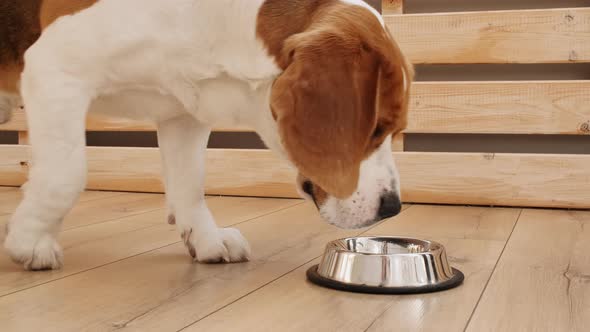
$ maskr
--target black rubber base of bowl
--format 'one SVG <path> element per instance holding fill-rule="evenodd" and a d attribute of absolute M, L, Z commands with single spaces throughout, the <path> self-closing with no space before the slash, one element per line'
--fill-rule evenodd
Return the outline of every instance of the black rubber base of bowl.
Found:
<path fill-rule="evenodd" d="M 464 280 L 464 274 L 460 271 L 453 268 L 454 276 L 448 280 L 435 285 L 429 285 L 417 287 L 381 287 L 362 285 L 348 284 L 326 278 L 319 275 L 317 271 L 318 265 L 315 265 L 307 270 L 307 278 L 313 283 L 321 286 L 343 291 L 362 293 L 379 294 L 413 294 L 437 292 L 447 290 L 459 286 Z"/>

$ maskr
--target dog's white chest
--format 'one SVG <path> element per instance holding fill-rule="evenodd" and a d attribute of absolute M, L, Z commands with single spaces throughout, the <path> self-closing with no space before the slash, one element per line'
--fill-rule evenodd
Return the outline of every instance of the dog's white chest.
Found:
<path fill-rule="evenodd" d="M 263 112 L 268 108 L 259 87 L 268 85 L 281 71 L 256 35 L 256 27 L 259 9 L 264 0 L 217 0 L 213 1 L 171 0 L 164 6 L 160 0 L 103 0 L 84 12 L 56 23 L 45 32 L 41 42 L 53 48 L 57 45 L 69 45 L 71 27 L 76 26 L 79 34 L 95 37 L 100 30 L 101 43 L 96 43 L 94 38 L 76 40 L 76 52 L 64 49 L 60 57 L 63 62 L 78 64 L 67 69 L 95 86 L 100 93 L 92 107 L 92 111 L 122 117 L 162 120 L 173 117 L 178 109 L 192 113 L 206 123 L 238 124 L 252 118 L 252 110 Z M 83 48 L 87 55 L 82 58 L 76 56 Z"/>

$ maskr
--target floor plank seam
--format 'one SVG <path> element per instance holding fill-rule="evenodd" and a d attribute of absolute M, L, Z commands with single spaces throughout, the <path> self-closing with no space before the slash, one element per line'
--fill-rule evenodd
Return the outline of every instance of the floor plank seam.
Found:
<path fill-rule="evenodd" d="M 63 229 L 63 231 L 67 231 L 100 224 L 114 221 L 120 219 L 137 216 L 142 214 L 155 212 L 156 211 L 166 209 L 163 207 L 159 207 L 150 210 L 146 210 L 141 212 L 136 213 L 108 219 L 102 220 L 97 222 L 84 225 L 75 226 Z M 101 200 L 111 199 L 114 197 L 120 196 L 123 194 L 118 194 L 120 195 L 115 195 L 106 197 L 98 198 L 85 201 L 79 203 L 95 202 Z M 9 213 L 0 212 L 0 218 L 7 215 L 11 215 L 13 213 L 7 212 Z"/>
<path fill-rule="evenodd" d="M 112 327 L 116 330 L 120 330 L 126 328 L 135 321 L 153 312 L 159 308 L 172 300 L 189 292 L 192 290 L 195 284 L 191 284 L 191 285 L 182 291 L 169 298 L 165 299 L 165 300 L 135 316 L 124 321 L 118 322 L 113 324 Z M 198 283 L 199 281 L 195 282 Z"/>
<path fill-rule="evenodd" d="M 126 194 L 127 193 L 121 192 L 112 192 L 112 195 L 110 195 L 103 197 L 99 197 L 81 201 L 78 201 L 78 203 L 80 203 L 91 202 L 106 199 L 110 199 L 116 197 L 122 196 Z M 85 191 L 88 192 L 94 192 L 92 191 Z M 102 192 L 105 193 L 109 193 L 107 192 Z"/>
<path fill-rule="evenodd" d="M 250 222 L 256 219 L 258 219 L 267 216 L 296 207 L 305 203 L 305 200 L 301 202 L 295 203 L 295 204 L 284 207 L 259 215 L 256 216 L 243 221 L 238 222 L 234 224 L 229 225 L 229 226 L 234 227 L 240 225 L 244 223 Z"/>
<path fill-rule="evenodd" d="M 121 329 L 126 327 L 133 322 L 142 317 L 157 309 L 161 306 L 167 303 L 171 300 L 188 292 L 193 288 L 191 286 L 183 291 L 167 299 L 158 305 L 124 322 L 117 324 L 116 329 Z M 243 223 L 252 222 L 256 219 L 262 218 L 269 215 L 293 208 L 305 203 L 305 201 L 303 201 L 266 213 L 228 226 L 234 227 Z M 222 310 L 225 306 L 221 308 L 186 326 L 178 331 L 181 331 L 187 328 L 217 311 Z M 265 284 L 247 294 L 244 297 L 249 295 L 254 292 L 263 287 L 267 285 Z M 318 256 L 305 263 L 302 266 L 318 258 Z M 281 278 L 283 275 L 277 277 L 277 279 Z M 284 274 L 290 273 L 293 271 L 289 271 Z M 239 299 L 235 300 L 238 301 Z"/>
<path fill-rule="evenodd" d="M 232 301 L 211 312 L 210 313 L 176 331 L 181 332 L 214 314 L 237 302 L 246 297 L 271 284 L 287 275 L 313 261 L 322 255 L 318 255 L 298 266 L 284 273 L 269 281 Z"/>
<path fill-rule="evenodd" d="M 151 213 L 162 210 L 164 210 L 167 208 L 161 207 L 150 210 L 145 210 L 145 211 L 114 218 L 110 219 L 106 219 L 98 222 L 84 225 L 76 226 L 69 228 L 64 229 L 64 231 L 76 230 L 84 227 L 93 226 L 115 221 L 121 219 L 123 219 L 140 216 L 139 215 Z M 304 203 L 303 202 L 296 204 L 292 205 L 260 215 L 229 225 L 227 227 L 233 227 L 249 221 L 275 213 Z M 210 200 L 216 199 L 223 196 L 217 196 L 207 199 Z"/>
<path fill-rule="evenodd" d="M 81 274 L 110 265 L 118 263 L 125 260 L 149 253 L 180 243 L 182 241 L 177 241 L 172 243 L 140 253 L 123 258 L 107 263 L 73 273 L 66 276 L 60 277 L 28 287 L 12 292 L 1 295 L 0 294 L 0 298 L 6 297 L 17 293 L 29 290 L 35 288 L 39 287 L 61 280 Z M 38 273 L 37 271 L 33 273 Z"/>
<path fill-rule="evenodd" d="M 98 197 L 85 200 L 79 200 L 75 203 L 77 204 L 81 204 L 89 202 L 93 202 L 101 200 L 111 199 L 115 197 L 123 196 L 128 193 L 122 192 L 112 192 L 112 195 L 110 195 L 102 197 Z M 98 192 L 96 191 L 86 191 L 86 193 L 91 192 Z M 103 193 L 108 193 L 110 192 L 104 191 L 100 191 Z M 20 191 L 20 187 L 19 189 L 16 191 Z"/>
<path fill-rule="evenodd" d="M 486 292 L 490 282 L 492 279 L 500 262 L 514 232 L 523 213 L 524 209 L 520 209 L 519 213 L 509 235 L 508 236 L 498 258 L 495 263 L 491 273 L 486 282 L 475 305 L 463 331 L 466 332 L 476 312 L 483 297 Z"/>
<path fill-rule="evenodd" d="M 66 228 L 62 231 L 66 232 L 64 231 L 78 230 L 82 228 L 92 226 L 99 225 L 112 222 L 119 220 L 124 219 L 140 216 L 140 215 L 154 213 L 154 212 L 163 210 L 166 208 L 159 207 L 161 208 L 157 208 L 150 210 L 144 210 L 146 211 L 126 215 L 114 218 L 102 220 L 98 222 L 83 225 L 75 226 L 68 228 Z M 162 221 L 165 222 L 165 220 Z"/>
<path fill-rule="evenodd" d="M 144 214 L 152 213 L 158 211 L 167 209 L 164 207 L 159 207 L 153 209 L 147 210 L 140 212 L 126 215 L 109 219 L 102 220 L 98 222 L 84 225 L 76 226 L 70 228 L 66 228 L 62 231 L 66 231 L 78 229 L 85 227 L 102 224 L 115 221 L 120 219 L 124 219 L 138 216 Z M 93 199 L 86 201 L 80 203 L 92 202 L 100 200 L 109 199 L 125 194 L 123 192 L 119 194 L 102 198 Z M 141 199 L 137 201 L 132 201 L 135 202 L 142 201 L 150 198 L 144 198 L 146 199 Z M 208 200 L 216 199 L 216 197 L 213 197 Z M 154 194 L 154 196 L 160 195 L 162 194 Z"/>
<path fill-rule="evenodd" d="M 175 225 L 167 224 L 162 195 L 135 203 L 138 197 L 124 195 L 80 206 L 65 222 L 74 228 L 63 231 L 61 238 L 66 257 L 66 267 L 63 271 L 31 273 L 12 263 L 8 255 L 0 254 L 0 330 L 20 331 L 53 330 L 59 331 L 100 330 L 117 332 L 128 331 L 223 331 L 300 330 L 373 332 L 399 329 L 411 331 L 441 330 L 469 332 L 484 330 L 502 331 L 536 329 L 559 331 L 583 330 L 590 322 L 588 275 L 590 244 L 590 214 L 585 212 L 527 208 L 491 208 L 407 204 L 400 215 L 362 229 L 342 230 L 323 222 L 312 202 L 300 200 L 227 199 L 208 197 L 209 207 L 220 227 L 236 227 L 253 247 L 252 261 L 246 264 L 211 266 L 194 262 L 187 253 Z M 329 290 L 309 282 L 305 272 L 320 262 L 325 245 L 332 240 L 359 236 L 394 236 L 436 241 L 446 246 L 449 263 L 465 273 L 465 283 L 453 291 L 409 296 L 358 294 Z M 16 195 L 2 193 L 0 187 L 0 205 L 10 208 Z M 9 219 L 0 215 L 0 242 L 4 231 L 2 224 Z M 164 207 L 152 212 L 139 212 L 157 206 Z M 91 193 L 84 197 L 93 198 L 103 195 Z"/>
<path fill-rule="evenodd" d="M 129 259 L 171 246 L 183 242 L 181 241 L 175 241 L 175 242 L 133 255 L 89 268 L 64 276 L 24 288 L 8 293 L 0 295 L 0 298 L 41 286 L 83 273 L 121 262 L 125 260 Z M 305 202 L 301 202 L 296 204 L 254 217 L 238 222 L 227 225 L 226 227 L 232 227 L 264 217 L 288 209 L 293 208 Z M 139 213 L 134 215 L 130 215 L 102 222 L 76 227 L 64 230 L 64 232 L 84 227 L 97 225 L 118 220 L 119 219 L 124 219 L 134 217 L 141 214 L 150 213 L 158 210 L 162 210 L 165 208 L 160 208 L 151 211 L 147 211 L 143 213 Z M 156 224 L 150 226 L 125 232 L 126 233 L 130 233 L 160 226 Z"/>
<path fill-rule="evenodd" d="M 176 332 L 180 332 L 185 330 L 203 320 L 209 317 L 233 304 L 241 300 L 263 288 L 281 279 L 291 273 L 315 260 L 322 256 L 318 255 L 307 261 L 280 275 L 264 284 L 249 292 L 228 303 L 197 320 L 176 331 Z M 392 219 L 388 219 L 384 221 L 379 223 L 378 223 L 363 231 L 357 234 L 356 236 L 359 236 L 371 231 L 371 230 L 388 221 Z M 401 212 L 400 215 L 411 209 L 413 205 L 410 205 Z"/>
<path fill-rule="evenodd" d="M 383 315 L 389 311 L 389 310 L 393 305 L 395 301 L 390 301 L 383 311 L 377 316 L 373 319 L 369 325 L 364 331 L 364 332 L 368 332 L 373 326 Z"/>
<path fill-rule="evenodd" d="M 149 224 L 139 228 L 131 229 L 132 230 L 121 231 L 116 233 L 115 236 L 119 236 L 131 233 L 143 231 L 153 228 L 159 227 L 162 225 L 158 224 Z M 98 242 L 112 237 L 112 234 L 107 236 L 93 239 L 92 242 Z M 75 248 L 76 246 L 77 245 L 72 245 L 74 246 L 62 247 L 64 251 L 68 249 Z M 64 233 L 69 231 L 72 229 L 68 229 L 63 231 Z M 115 221 L 117 220 L 113 220 L 113 222 Z M 126 218 L 121 218 L 124 219 Z"/>

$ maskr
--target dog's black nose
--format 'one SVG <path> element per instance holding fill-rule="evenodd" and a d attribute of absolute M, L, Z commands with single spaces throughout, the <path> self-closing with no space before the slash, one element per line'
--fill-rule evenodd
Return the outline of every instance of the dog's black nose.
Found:
<path fill-rule="evenodd" d="M 401 212 L 402 206 L 401 200 L 397 193 L 393 192 L 389 192 L 382 195 L 380 199 L 380 206 L 378 212 L 378 216 L 380 219 L 384 219 L 392 217 L 397 215 Z"/>

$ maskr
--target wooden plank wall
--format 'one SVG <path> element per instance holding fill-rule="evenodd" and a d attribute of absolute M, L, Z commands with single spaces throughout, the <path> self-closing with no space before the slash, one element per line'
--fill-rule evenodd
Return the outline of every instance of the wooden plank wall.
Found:
<path fill-rule="evenodd" d="M 407 133 L 478 133 L 501 134 L 589 134 L 590 116 L 588 108 L 590 104 L 590 81 L 514 81 L 512 82 L 418 82 L 414 84 Z M 87 122 L 87 130 L 92 131 L 155 131 L 153 124 L 131 121 L 123 119 L 101 118 L 90 116 Z M 19 110 L 14 113 L 12 122 L 0 126 L 0 130 L 15 131 L 25 134 L 27 129 L 24 111 Z M 215 131 L 249 131 L 249 128 L 220 128 Z"/>
<path fill-rule="evenodd" d="M 394 15 L 385 15 L 385 21 L 402 45 L 405 53 L 416 63 L 425 64 L 500 63 L 569 63 L 590 61 L 590 47 L 588 43 L 590 36 L 590 8 L 573 8 L 567 9 L 525 10 L 432 14 Z"/>
<path fill-rule="evenodd" d="M 465 153 L 433 153 L 402 152 L 394 154 L 401 174 L 403 198 L 408 202 L 427 203 L 491 205 L 553 207 L 560 208 L 586 208 L 590 201 L 590 155 L 565 155 Z M 224 195 L 274 197 L 298 197 L 293 184 L 296 173 L 285 163 L 268 150 L 248 150 L 210 149 L 208 153 L 206 187 L 207 194 Z M 123 148 L 91 147 L 87 151 L 89 167 L 88 189 L 152 192 L 162 192 L 163 188 L 160 180 L 161 164 L 158 150 L 154 148 Z M 20 186 L 26 179 L 30 157 L 29 146 L 9 146 L 3 148 L 0 163 L 0 184 Z"/>
<path fill-rule="evenodd" d="M 412 61 L 418 64 L 590 63 L 590 8 L 579 8 L 424 14 L 403 14 L 402 0 L 383 0 L 382 7 L 386 23 Z M 406 202 L 580 208 L 590 208 L 590 155 L 491 154 L 487 153 L 424 153 L 404 151 L 404 139 L 401 135 L 394 140 L 394 152 L 402 178 L 402 194 Z M 564 81 L 420 82 L 413 87 L 408 133 L 420 133 L 590 135 L 590 81 Z M 295 197 L 293 170 L 267 150 L 225 150 L 209 150 L 208 162 L 207 193 L 212 194 L 279 197 Z M 90 147 L 88 151 L 90 171 L 88 189 L 158 192 L 162 191 L 158 149 Z M 17 112 L 10 123 L 0 126 L 0 130 L 19 131 L 19 146 L 0 146 L 0 185 L 20 185 L 25 181 L 30 158 L 26 132 L 26 121 L 22 111 Z M 88 131 L 154 131 L 153 125 L 116 119 L 88 118 Z M 247 128 L 222 128 L 218 131 L 247 131 Z"/>

